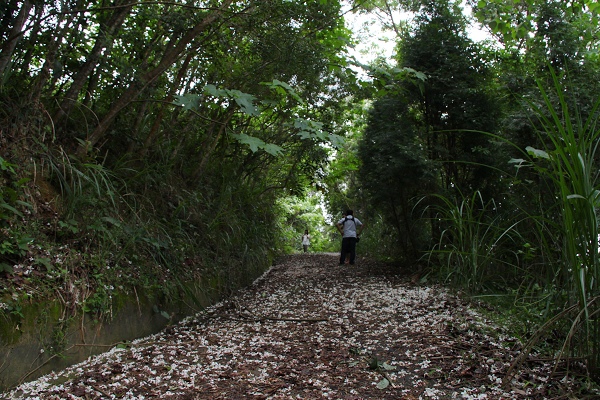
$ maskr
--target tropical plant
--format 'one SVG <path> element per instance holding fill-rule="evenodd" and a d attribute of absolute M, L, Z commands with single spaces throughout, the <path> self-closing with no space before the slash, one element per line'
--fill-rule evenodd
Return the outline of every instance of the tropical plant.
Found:
<path fill-rule="evenodd" d="M 0 272 L 12 272 L 12 265 L 25 255 L 32 239 L 25 233 L 15 228 L 17 219 L 24 217 L 23 211 L 31 208 L 31 204 L 21 200 L 24 184 L 30 179 L 24 178 L 19 179 L 16 170 L 17 166 L 0 157 Z"/>
<path fill-rule="evenodd" d="M 480 192 L 475 192 L 470 197 L 466 197 L 459 201 L 440 195 L 434 195 L 435 199 L 428 215 L 439 221 L 442 228 L 438 243 L 423 257 L 443 280 L 476 293 L 492 287 L 506 287 L 502 279 L 507 279 L 516 266 L 514 252 L 511 248 L 516 248 L 519 243 L 516 229 L 518 222 L 503 222 L 503 215 L 493 200 L 485 202 Z"/>
<path fill-rule="evenodd" d="M 544 108 L 530 104 L 540 124 L 539 139 L 545 145 L 543 149 L 528 147 L 536 172 L 552 183 L 560 216 L 558 225 L 560 238 L 557 242 L 562 244 L 561 260 L 556 267 L 556 286 L 567 289 L 570 305 L 577 304 L 580 312 L 573 321 L 574 328 L 581 329 L 583 335 L 573 335 L 575 352 L 588 358 L 590 370 L 596 371 L 600 366 L 600 325 L 596 316 L 599 310 L 595 300 L 600 293 L 598 282 L 600 275 L 600 266 L 598 225 L 599 221 L 597 212 L 600 196 L 597 168 L 599 135 L 598 124 L 600 101 L 597 101 L 585 120 L 582 115 L 565 94 L 564 87 L 565 81 L 563 76 L 553 74 L 555 90 L 551 93 L 547 92 L 540 83 L 540 88 L 545 104 Z"/>

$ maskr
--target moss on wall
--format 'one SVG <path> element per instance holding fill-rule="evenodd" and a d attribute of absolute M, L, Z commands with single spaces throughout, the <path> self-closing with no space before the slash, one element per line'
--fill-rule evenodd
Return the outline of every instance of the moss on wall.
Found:
<path fill-rule="evenodd" d="M 54 370 L 62 369 L 84 360 L 90 356 L 106 351 L 113 345 L 148 335 L 157 332 L 165 327 L 199 311 L 220 299 L 224 294 L 212 288 L 203 288 L 197 283 L 184 284 L 176 298 L 167 298 L 157 292 L 134 290 L 128 293 L 120 292 L 113 295 L 109 309 L 100 314 L 83 313 L 69 305 L 56 301 L 23 304 L 17 313 L 4 312 L 0 321 L 0 390 L 5 391 L 23 382 L 35 379 Z"/>

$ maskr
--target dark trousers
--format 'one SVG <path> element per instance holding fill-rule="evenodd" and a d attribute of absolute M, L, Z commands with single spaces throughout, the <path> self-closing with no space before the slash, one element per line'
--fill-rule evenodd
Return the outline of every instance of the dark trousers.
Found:
<path fill-rule="evenodd" d="M 345 264 L 346 253 L 350 253 L 350 263 L 351 265 L 355 263 L 356 251 L 356 237 L 347 237 L 342 239 L 342 244 L 341 251 L 340 260 L 339 264 Z"/>

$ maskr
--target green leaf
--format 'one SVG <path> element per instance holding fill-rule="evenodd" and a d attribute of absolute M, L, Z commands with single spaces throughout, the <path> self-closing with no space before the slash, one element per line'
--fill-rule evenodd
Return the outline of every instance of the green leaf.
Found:
<path fill-rule="evenodd" d="M 294 121 L 294 128 L 298 128 L 299 129 L 308 131 L 310 128 L 309 121 L 304 119 L 298 118 Z"/>
<path fill-rule="evenodd" d="M 257 98 L 250 94 L 244 93 L 238 90 L 229 90 L 228 93 L 240 107 L 244 113 L 253 116 L 257 116 L 261 113 L 254 104 L 254 100 Z"/>
<path fill-rule="evenodd" d="M 548 153 L 543 150 L 532 148 L 534 147 L 528 146 L 527 145 L 526 150 L 527 152 L 534 157 L 539 158 L 550 159 L 550 157 Z"/>
<path fill-rule="evenodd" d="M 191 110 L 198 109 L 200 105 L 200 103 L 202 96 L 194 94 L 188 94 L 184 95 L 176 95 L 174 100 L 173 104 L 180 106 L 187 110 Z"/>
<path fill-rule="evenodd" d="M 304 102 L 292 87 L 288 84 L 284 82 L 275 79 L 271 82 L 262 82 L 261 84 L 265 85 L 273 89 L 277 90 L 278 88 L 282 88 L 284 93 L 287 93 L 300 103 L 304 105 Z"/>
<path fill-rule="evenodd" d="M 25 207 L 28 208 L 33 209 L 33 205 L 27 202 L 19 200 L 15 200 L 17 201 L 15 203 Z"/>
<path fill-rule="evenodd" d="M 277 156 L 281 155 L 283 150 L 280 146 L 273 144 L 265 144 L 263 147 L 266 152 L 272 155 Z"/>
<path fill-rule="evenodd" d="M 101 219 L 107 222 L 108 222 L 117 227 L 121 227 L 122 223 L 114 218 L 110 217 L 104 217 Z"/>
<path fill-rule="evenodd" d="M 34 264 L 40 264 L 44 266 L 45 266 L 48 271 L 52 271 L 54 268 L 54 266 L 49 258 L 36 258 L 34 262 Z"/>
<path fill-rule="evenodd" d="M 20 217 L 23 217 L 22 213 L 20 212 L 15 208 L 5 203 L 0 203 L 0 207 L 4 208 L 10 211 L 14 214 Z"/>
<path fill-rule="evenodd" d="M 598 2 L 588 2 L 588 6 L 590 11 L 592 14 L 596 14 L 600 12 L 600 3 Z"/>
<path fill-rule="evenodd" d="M 6 263 L 0 263 L 0 272 L 14 273 L 13 272 L 13 267 L 10 265 Z"/>
<path fill-rule="evenodd" d="M 311 133 L 305 130 L 303 130 L 299 132 L 298 135 L 299 136 L 303 139 L 309 139 L 311 137 Z"/>
<path fill-rule="evenodd" d="M 592 199 L 592 203 L 595 207 L 599 207 L 600 205 L 600 191 L 595 189 L 591 197 Z"/>
<path fill-rule="evenodd" d="M 377 370 L 379 367 L 379 361 L 377 357 L 372 357 L 369 361 L 369 369 L 373 370 Z"/>
<path fill-rule="evenodd" d="M 331 144 L 335 147 L 341 147 L 345 142 L 345 138 L 341 136 L 334 134 L 329 134 L 329 140 Z"/>
<path fill-rule="evenodd" d="M 0 170 L 5 171 L 7 171 L 13 174 L 15 174 L 15 171 L 13 167 L 15 167 L 15 165 L 8 162 L 4 159 L 5 158 L 0 157 Z"/>
<path fill-rule="evenodd" d="M 268 153 L 277 156 L 281 155 L 283 150 L 280 146 L 270 143 L 266 143 L 262 140 L 258 138 L 242 133 L 240 134 L 230 134 L 234 139 L 241 143 L 249 146 L 251 151 L 254 152 L 258 151 L 260 149 L 264 150 Z"/>
<path fill-rule="evenodd" d="M 249 146 L 252 152 L 255 152 L 260 148 L 264 147 L 265 143 L 265 142 L 258 138 L 247 135 L 247 134 L 242 133 L 240 134 L 231 134 L 237 141 L 243 144 L 245 144 Z"/>
<path fill-rule="evenodd" d="M 389 386 L 390 382 L 385 378 L 384 378 L 377 384 L 377 388 L 382 390 L 387 388 Z"/>
<path fill-rule="evenodd" d="M 260 113 L 259 109 L 255 106 L 254 102 L 256 99 L 256 97 L 250 94 L 242 92 L 238 90 L 220 89 L 215 86 L 216 85 L 208 84 L 204 88 L 204 92 L 214 97 L 221 98 L 225 98 L 234 100 L 244 113 L 253 116 L 258 116 Z"/>
<path fill-rule="evenodd" d="M 17 245 L 20 250 L 26 251 L 29 249 L 29 245 L 33 242 L 33 238 L 27 237 L 22 237 L 17 240 Z"/>
<path fill-rule="evenodd" d="M 214 85 L 210 84 L 206 84 L 204 88 L 204 92 L 215 97 L 224 97 L 227 95 L 227 91 L 219 89 Z"/>
<path fill-rule="evenodd" d="M 30 178 L 21 178 L 14 184 L 18 187 L 24 186 L 23 185 L 31 180 Z"/>
<path fill-rule="evenodd" d="M 336 135 L 327 133 L 323 129 L 323 123 L 319 122 L 312 121 L 301 118 L 297 118 L 294 122 L 294 128 L 299 129 L 297 135 L 304 139 L 317 138 L 325 142 L 331 142 L 334 146 L 338 146 L 344 143 L 343 137 Z"/>
<path fill-rule="evenodd" d="M 524 159 L 519 159 L 513 158 L 507 163 L 511 164 L 515 164 L 514 167 L 518 169 L 524 167 L 532 165 Z"/>

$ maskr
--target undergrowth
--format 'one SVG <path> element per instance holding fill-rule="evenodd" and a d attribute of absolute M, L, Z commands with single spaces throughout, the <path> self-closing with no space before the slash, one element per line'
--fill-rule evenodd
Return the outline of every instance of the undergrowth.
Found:
<path fill-rule="evenodd" d="M 194 296 L 189 288 L 191 282 L 211 299 L 223 296 L 250 282 L 269 266 L 275 254 L 277 237 L 272 222 L 271 208 L 261 206 L 246 188 L 231 183 L 205 181 L 191 187 L 173 176 L 157 173 L 157 168 L 110 170 L 102 165 L 81 163 L 63 154 L 47 155 L 38 164 L 46 166 L 31 176 L 32 167 L 22 168 L 1 158 L 3 186 L 0 198 L 0 295 L 1 313 L 15 315 L 24 305 L 56 299 L 73 313 L 90 313 L 103 318 L 111 318 L 114 295 L 142 289 L 172 300 L 178 299 L 183 295 Z M 208 186 L 219 193 L 213 198 L 205 195 Z"/>

